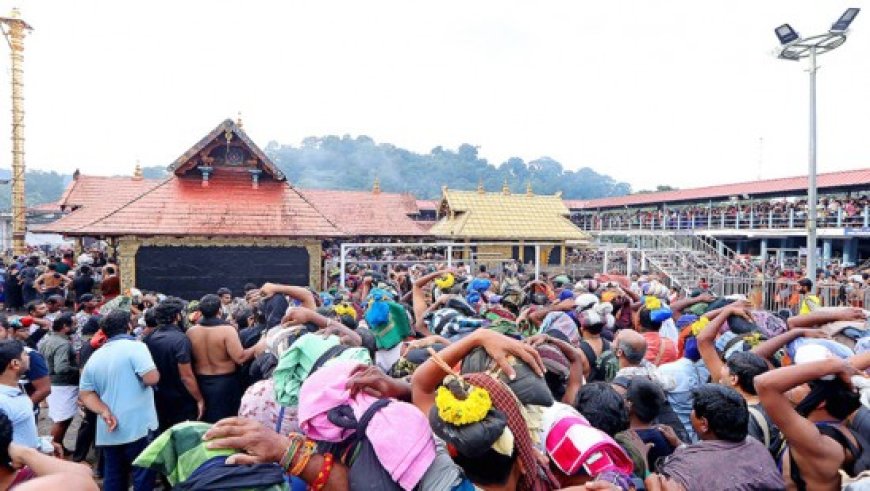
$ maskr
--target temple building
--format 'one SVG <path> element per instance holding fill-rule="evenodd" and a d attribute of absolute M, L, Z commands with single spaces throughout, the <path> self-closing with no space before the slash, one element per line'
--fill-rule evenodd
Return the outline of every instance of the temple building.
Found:
<path fill-rule="evenodd" d="M 529 185 L 525 194 L 512 194 L 506 182 L 501 192 L 486 192 L 481 185 L 477 191 L 454 191 L 444 187 L 438 207 L 439 219 L 429 231 L 431 235 L 448 240 L 479 244 L 470 248 L 470 252 L 483 259 L 495 260 L 514 259 L 526 262 L 532 261 L 537 249 L 541 264 L 564 264 L 567 246 L 581 247 L 588 244 L 588 235 L 575 226 L 570 220 L 570 212 L 563 202 L 560 194 L 550 195 L 535 195 Z"/>
<path fill-rule="evenodd" d="M 102 199 L 83 206 L 56 222 L 40 227 L 38 231 L 60 233 L 68 237 L 93 237 L 105 239 L 117 248 L 123 289 L 134 286 L 187 298 L 195 298 L 224 286 L 240 292 L 246 282 L 277 281 L 316 285 L 320 276 L 322 239 L 343 235 L 334 223 L 310 203 L 306 197 L 286 180 L 285 176 L 249 138 L 238 124 L 228 118 L 170 165 L 171 176 L 157 183 L 140 181 L 141 191 L 126 194 L 131 182 L 113 182 L 102 189 Z M 125 189 L 119 200 L 114 194 L 116 189 Z M 74 184 L 72 193 L 85 186 Z"/>
<path fill-rule="evenodd" d="M 123 290 L 134 286 L 191 299 L 226 286 L 239 293 L 246 283 L 280 282 L 320 287 L 325 254 L 341 243 L 355 242 L 420 243 L 462 243 L 468 246 L 452 255 L 458 259 L 481 260 L 517 259 L 532 262 L 537 250 L 542 264 L 564 264 L 566 245 L 584 245 L 588 236 L 568 220 L 569 212 L 559 196 L 511 195 L 508 190 L 500 193 L 445 191 L 440 201 L 422 201 L 407 193 L 382 193 L 377 179 L 371 191 L 299 189 L 291 184 L 279 168 L 250 140 L 239 122 L 226 119 L 169 166 L 169 176 L 162 179 L 144 179 L 139 168 L 132 177 L 102 177 L 77 175 L 56 205 L 62 218 L 30 228 L 35 232 L 60 234 L 75 241 L 80 250 L 93 240 L 104 240 L 118 257 Z"/>

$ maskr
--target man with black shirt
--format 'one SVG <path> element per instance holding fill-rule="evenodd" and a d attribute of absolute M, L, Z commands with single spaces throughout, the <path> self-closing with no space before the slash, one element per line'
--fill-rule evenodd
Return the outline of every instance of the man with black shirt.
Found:
<path fill-rule="evenodd" d="M 72 286 L 75 293 L 75 298 L 77 302 L 82 302 L 82 297 L 87 294 L 92 294 L 94 289 L 95 283 L 93 276 L 93 271 L 89 265 L 82 265 L 72 282 Z"/>
<path fill-rule="evenodd" d="M 177 423 L 189 420 L 198 420 L 202 418 L 205 410 L 205 404 L 192 368 L 192 343 L 179 327 L 185 305 L 179 298 L 168 298 L 153 308 L 154 314 L 158 327 L 144 339 L 158 370 L 162 374 L 155 393 L 155 403 L 161 432 Z"/>

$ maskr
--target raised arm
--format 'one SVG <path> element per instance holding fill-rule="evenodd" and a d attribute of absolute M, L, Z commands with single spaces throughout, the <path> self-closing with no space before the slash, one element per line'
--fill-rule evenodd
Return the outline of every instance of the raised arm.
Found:
<path fill-rule="evenodd" d="M 704 293 L 695 297 L 688 297 L 675 300 L 670 306 L 671 309 L 675 314 L 680 313 L 686 308 L 690 306 L 701 302 L 708 303 L 714 302 L 715 298 L 708 293 Z"/>
<path fill-rule="evenodd" d="M 793 329 L 774 337 L 764 341 L 753 348 L 751 351 L 767 361 L 782 347 L 796 339 L 802 337 L 827 337 L 823 332 L 816 329 L 799 328 Z"/>
<path fill-rule="evenodd" d="M 786 395 L 788 391 L 802 384 L 833 374 L 849 374 L 851 368 L 847 361 L 837 358 L 781 368 L 769 371 L 755 377 L 754 384 L 761 402 L 766 412 L 782 432 L 789 444 L 790 453 L 815 462 L 818 468 L 823 460 L 828 463 L 835 462 L 838 467 L 843 458 L 843 448 L 831 438 L 821 438 L 821 434 L 814 423 L 798 413 Z"/>
<path fill-rule="evenodd" d="M 431 281 L 445 274 L 443 271 L 437 271 L 421 277 L 414 282 L 411 290 L 412 298 L 412 304 L 415 320 L 414 329 L 426 335 L 431 334 L 425 326 L 424 317 L 428 307 L 426 300 L 424 289 Z"/>
<path fill-rule="evenodd" d="M 743 308 L 732 304 L 722 310 L 719 314 L 712 318 L 704 328 L 697 334 L 696 338 L 699 351 L 706 366 L 712 377 L 717 380 L 724 364 L 720 358 L 715 346 L 715 341 L 717 334 L 727 318 L 732 314 L 743 312 Z M 710 318 L 705 315 L 704 318 Z"/>
<path fill-rule="evenodd" d="M 260 290 L 264 296 L 269 297 L 275 294 L 283 294 L 300 302 L 300 306 L 314 310 L 317 308 L 314 294 L 306 288 L 297 286 L 276 284 L 272 283 L 265 283 Z"/>
<path fill-rule="evenodd" d="M 819 310 L 806 314 L 790 317 L 787 322 L 789 329 L 818 327 L 831 322 L 842 321 L 864 321 L 866 318 L 862 309 L 858 308 L 844 307 L 846 308 L 839 308 Z"/>
<path fill-rule="evenodd" d="M 515 378 L 515 372 L 508 360 L 508 356 L 514 356 L 526 362 L 542 378 L 544 371 L 543 363 L 537 351 L 531 346 L 493 331 L 485 329 L 477 329 L 470 335 L 446 347 L 439 352 L 438 356 L 451 367 L 461 362 L 464 357 L 475 348 L 480 346 L 484 348 L 508 377 Z M 412 378 L 412 394 L 413 402 L 424 414 L 428 414 L 435 400 L 435 392 L 446 374 L 437 362 L 431 358 L 418 367 Z"/>

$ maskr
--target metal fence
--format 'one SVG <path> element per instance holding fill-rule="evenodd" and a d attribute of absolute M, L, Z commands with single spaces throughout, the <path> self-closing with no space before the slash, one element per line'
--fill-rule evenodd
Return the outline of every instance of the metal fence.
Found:
<path fill-rule="evenodd" d="M 735 277 L 726 277 L 711 285 L 711 290 L 718 295 L 724 296 L 738 294 L 743 295 L 757 308 L 774 311 L 788 310 L 793 314 L 797 314 L 803 301 L 803 296 L 797 293 L 797 283 L 793 281 Z M 823 307 L 858 307 L 863 308 L 870 307 L 870 287 L 857 288 L 847 285 L 822 283 L 818 285 L 816 294 L 819 298 Z"/>
<path fill-rule="evenodd" d="M 608 230 L 683 230 L 706 229 L 800 229 L 806 227 L 807 219 L 806 213 L 792 209 L 785 212 L 755 212 L 717 213 L 707 212 L 666 214 L 645 216 L 614 212 L 595 212 L 575 213 L 571 219 L 580 228 L 587 231 Z M 870 207 L 864 207 L 860 213 L 849 215 L 841 208 L 836 212 L 820 212 L 817 224 L 819 228 L 870 227 Z"/>

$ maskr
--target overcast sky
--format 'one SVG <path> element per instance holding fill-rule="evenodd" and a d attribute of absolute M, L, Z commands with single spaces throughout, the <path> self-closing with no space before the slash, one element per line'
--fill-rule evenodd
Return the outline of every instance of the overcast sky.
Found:
<path fill-rule="evenodd" d="M 361 134 L 424 153 L 436 146 L 478 145 L 482 156 L 497 164 L 514 155 L 529 160 L 548 155 L 569 168 L 587 166 L 641 188 L 663 183 L 684 187 L 804 174 L 807 167 L 808 77 L 801 64 L 774 59 L 774 27 L 787 21 L 804 35 L 824 32 L 847 6 L 863 7 L 866 2 L 793 0 L 769 1 L 477 1 L 277 1 L 146 1 L 26 0 L 17 3 L 34 30 L 26 42 L 25 65 L 27 164 L 33 168 L 100 174 L 129 174 L 138 158 L 143 165 L 167 165 L 222 120 L 241 111 L 247 132 L 262 146 L 273 140 L 297 145 L 306 136 Z M 870 10 L 859 15 L 848 43 L 819 60 L 819 172 L 870 167 L 870 35 Z M 9 131 L 8 47 L 0 49 L 0 134 Z M 0 167 L 9 166 L 9 140 L 0 135 Z M 0 0 L 4 13 L 15 4 Z"/>

